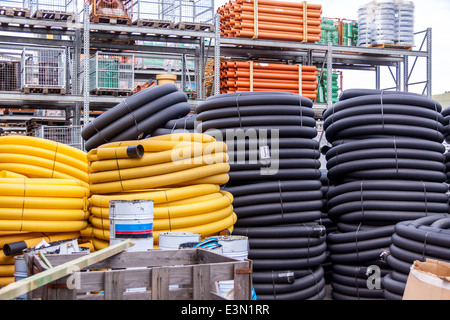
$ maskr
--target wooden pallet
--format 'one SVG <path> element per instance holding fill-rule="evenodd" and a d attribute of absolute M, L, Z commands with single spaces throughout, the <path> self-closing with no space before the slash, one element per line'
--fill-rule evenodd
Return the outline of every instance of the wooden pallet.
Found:
<path fill-rule="evenodd" d="M 28 94 L 33 93 L 52 94 L 56 94 L 65 95 L 66 93 L 66 88 L 62 87 L 45 86 L 39 85 L 29 85 L 27 86 L 22 88 L 22 92 Z"/>
<path fill-rule="evenodd" d="M 214 30 L 214 25 L 210 24 L 195 23 L 187 22 L 178 22 L 180 23 L 176 23 L 174 27 L 176 29 L 186 30 L 203 31 L 209 31 L 213 32 Z"/>
<path fill-rule="evenodd" d="M 375 44 L 370 47 L 386 49 L 396 49 L 407 50 L 411 51 L 413 48 L 413 46 L 411 45 L 390 44 L 389 44 Z"/>
<path fill-rule="evenodd" d="M 121 24 L 132 25 L 132 22 L 130 17 L 117 17 L 113 16 L 97 15 L 91 15 L 90 17 L 90 21 L 94 23 L 102 23 L 117 24 Z"/>
<path fill-rule="evenodd" d="M 37 10 L 37 11 L 33 13 L 33 18 L 40 19 L 61 20 L 69 21 L 71 22 L 75 22 L 76 20 L 76 14 L 72 13 L 44 10 Z"/>
<path fill-rule="evenodd" d="M 30 10 L 26 9 L 17 8 L 13 8 L 0 6 L 0 15 L 13 16 L 30 18 Z"/>
<path fill-rule="evenodd" d="M 90 93 L 96 95 L 104 95 L 123 96 L 128 96 L 132 94 L 133 93 L 132 90 L 119 89 L 105 88 L 101 88 L 103 89 L 96 88 L 98 89 L 94 89 L 90 90 Z"/>
<path fill-rule="evenodd" d="M 166 28 L 173 29 L 174 27 L 174 23 L 170 21 L 166 20 L 159 20 L 147 19 L 143 19 L 141 20 L 137 20 L 133 22 L 133 24 L 138 26 L 139 27 L 145 27 L 162 28 Z"/>

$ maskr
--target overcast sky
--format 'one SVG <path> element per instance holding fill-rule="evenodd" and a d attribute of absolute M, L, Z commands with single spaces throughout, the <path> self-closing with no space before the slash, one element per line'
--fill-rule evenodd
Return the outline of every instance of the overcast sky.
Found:
<path fill-rule="evenodd" d="M 416 32 L 432 28 L 433 37 L 432 60 L 432 94 L 440 94 L 450 90 L 450 0 L 414 0 L 415 8 L 415 30 Z M 371 1 L 363 0 L 312 0 L 307 3 L 322 5 L 322 17 L 337 18 L 342 18 L 356 20 L 358 19 L 358 8 Z M 344 89 L 367 87 L 371 88 L 375 88 L 375 72 L 362 72 L 344 71 Z M 419 58 L 411 78 L 410 82 L 419 81 L 424 81 L 426 77 L 425 59 Z M 391 76 L 383 77 L 382 88 L 393 86 L 394 82 L 390 82 Z M 422 94 L 423 86 L 414 86 L 410 91 L 416 91 Z M 216 7 L 224 3 L 228 2 L 228 0 L 215 0 Z M 420 46 L 423 37 L 416 39 L 416 45 Z M 382 75 L 387 75 L 389 71 L 387 69 L 382 71 Z"/>

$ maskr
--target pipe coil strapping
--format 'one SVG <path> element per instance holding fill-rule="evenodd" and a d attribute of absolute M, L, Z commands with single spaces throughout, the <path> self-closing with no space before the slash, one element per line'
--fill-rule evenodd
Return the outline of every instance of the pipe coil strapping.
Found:
<path fill-rule="evenodd" d="M 85 127 L 82 132 L 82 136 L 85 141 L 85 149 L 89 151 L 103 144 L 110 142 L 131 140 L 136 139 L 155 130 L 172 119 L 176 119 L 186 116 L 190 111 L 190 106 L 187 100 L 187 95 L 177 89 L 176 85 L 170 84 L 166 84 L 158 86 L 150 87 L 131 96 L 107 111 L 96 118 Z"/>
<path fill-rule="evenodd" d="M 395 226 L 395 232 L 392 236 L 392 243 L 389 248 L 389 252 L 386 258 L 388 265 L 392 267 L 393 271 L 382 279 L 385 289 L 385 298 L 392 300 L 401 300 L 405 289 L 406 283 L 410 268 L 415 260 L 424 261 L 427 259 L 432 259 L 450 263 L 450 214 L 443 214 L 424 217 L 414 220 L 398 222 Z"/>
<path fill-rule="evenodd" d="M 400 255 L 404 254 L 393 241 L 398 239 L 393 236 L 396 225 L 404 221 L 440 216 L 449 212 L 448 187 L 443 183 L 447 180 L 443 141 L 445 134 L 445 116 L 441 114 L 442 106 L 437 102 L 422 95 L 400 92 L 388 92 L 377 90 L 356 89 L 344 91 L 341 95 L 339 101 L 323 113 L 325 135 L 332 148 L 326 150 L 327 174 L 331 184 L 327 191 L 326 200 L 329 218 L 336 223 L 337 230 L 328 234 L 327 240 L 330 251 L 330 259 L 333 263 L 332 287 L 334 299 L 379 299 L 384 297 L 383 290 L 370 290 L 364 284 L 364 277 L 355 282 L 352 278 L 342 274 L 342 268 L 333 267 L 339 265 L 352 267 L 379 264 L 382 270 L 389 270 L 392 266 L 388 265 L 385 258 L 389 251 L 393 250 Z M 386 279 L 398 278 L 395 274 Z M 398 294 L 398 287 L 393 294 Z"/>
<path fill-rule="evenodd" d="M 229 180 L 222 188 L 234 196 L 233 207 L 238 218 L 232 234 L 246 235 L 249 240 L 249 258 L 253 261 L 255 288 L 258 299 L 294 299 L 323 298 L 324 288 L 323 269 L 318 266 L 326 260 L 325 228 L 317 222 L 321 219 L 323 206 L 319 143 L 313 139 L 317 134 L 312 101 L 293 93 L 277 92 L 240 92 L 212 96 L 197 106 L 197 130 L 226 142 L 230 165 Z M 286 270 L 293 274 L 293 284 L 282 284 L 273 286 L 271 277 L 266 276 L 273 273 L 280 275 Z M 309 269 L 316 270 L 312 274 Z"/>

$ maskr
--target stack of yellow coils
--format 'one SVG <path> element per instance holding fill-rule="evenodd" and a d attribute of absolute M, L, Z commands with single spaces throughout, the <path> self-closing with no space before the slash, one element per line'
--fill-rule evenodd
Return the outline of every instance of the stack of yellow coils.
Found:
<path fill-rule="evenodd" d="M 67 145 L 44 139 L 28 136 L 5 136 L 0 138 L 0 249 L 0 287 L 14 281 L 14 255 L 21 254 L 21 250 L 10 252 L 7 248 L 26 248 L 34 246 L 43 240 L 49 242 L 70 239 L 79 238 L 85 235 L 87 240 L 91 235 L 93 228 L 88 228 L 89 204 L 90 193 L 88 179 L 88 172 L 87 153 Z"/>
<path fill-rule="evenodd" d="M 114 200 L 153 200 L 153 230 L 154 244 L 158 243 L 159 232 L 174 231 L 200 233 L 203 237 L 218 234 L 222 231 L 231 232 L 236 219 L 232 204 L 233 198 L 231 194 L 220 190 L 220 186 L 228 181 L 229 166 L 225 143 L 216 141 L 212 136 L 194 133 L 183 133 L 159 136 L 137 141 L 128 141 L 109 143 L 92 150 L 88 154 L 90 183 L 92 195 L 90 199 L 90 221 L 94 227 L 94 248 L 99 249 L 109 246 L 109 201 Z"/>

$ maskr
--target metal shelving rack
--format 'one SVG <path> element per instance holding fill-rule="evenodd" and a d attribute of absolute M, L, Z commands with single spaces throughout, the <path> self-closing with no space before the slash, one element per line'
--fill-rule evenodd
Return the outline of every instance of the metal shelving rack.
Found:
<path fill-rule="evenodd" d="M 91 23 L 89 17 L 89 4 L 85 3 L 83 12 L 84 18 L 79 21 L 37 19 L 28 17 L 0 15 L 0 43 L 3 48 L 13 49 L 30 48 L 65 48 L 67 52 L 67 74 L 71 75 L 65 95 L 49 94 L 38 94 L 18 92 L 0 92 L 0 98 L 3 106 L 14 106 L 18 108 L 56 109 L 65 110 L 67 114 L 73 114 L 72 121 L 73 125 L 89 122 L 89 110 L 105 110 L 122 101 L 125 97 L 109 95 L 95 96 L 89 94 L 89 76 L 89 63 L 79 63 L 82 56 L 85 58 L 99 50 L 117 52 L 133 52 L 135 56 L 147 57 L 151 58 L 165 56 L 171 59 L 180 60 L 182 64 L 182 70 L 177 72 L 181 78 L 183 89 L 186 83 L 192 76 L 187 68 L 188 59 L 195 61 L 195 81 L 198 99 L 204 98 L 203 81 L 203 69 L 206 62 L 207 52 L 211 51 L 211 44 L 216 35 L 213 31 L 169 28 L 101 23 Z M 131 44 L 135 41 L 143 41 L 159 43 L 190 45 L 181 47 L 140 44 Z M 154 75 L 163 70 L 140 70 L 141 77 L 150 74 Z"/>
<path fill-rule="evenodd" d="M 407 50 L 365 47 L 336 46 L 331 44 L 320 44 L 220 37 L 219 16 L 215 16 L 215 31 L 173 29 L 145 26 L 98 23 L 90 23 L 85 5 L 85 15 L 83 22 L 63 20 L 50 20 L 0 15 L 0 43 L 4 48 L 34 47 L 66 47 L 68 58 L 67 69 L 72 77 L 66 95 L 40 94 L 28 94 L 13 92 L 0 92 L 0 99 L 4 105 L 29 108 L 63 109 L 68 114 L 73 114 L 72 121 L 74 125 L 81 125 L 81 108 L 83 108 L 83 123 L 89 122 L 89 110 L 105 110 L 122 101 L 124 97 L 90 95 L 84 88 L 89 88 L 89 64 L 84 64 L 82 73 L 78 61 L 82 54 L 86 57 L 98 50 L 109 50 L 121 52 L 132 52 L 138 55 L 151 57 L 165 55 L 180 59 L 185 63 L 187 56 L 195 60 L 195 80 L 198 99 L 192 101 L 193 105 L 206 98 L 204 87 L 204 68 L 208 58 L 214 58 L 215 69 L 213 94 L 219 94 L 219 66 L 220 58 L 266 59 L 313 65 L 329 69 L 346 69 L 375 71 L 376 85 L 381 90 L 380 71 L 384 68 L 388 68 L 395 82 L 395 86 L 389 89 L 408 91 L 414 85 L 424 85 L 423 93 L 431 97 L 432 93 L 431 71 L 432 55 L 432 29 L 427 29 L 422 33 L 423 39 L 418 50 Z M 192 47 L 169 47 L 113 42 L 106 42 L 111 39 L 190 44 Z M 410 81 L 418 59 L 426 59 L 426 73 L 425 80 L 414 83 Z M 319 119 L 323 110 L 331 105 L 331 98 L 329 103 L 315 106 Z M 186 68 L 182 69 L 181 79 L 186 79 Z M 327 73 L 328 83 L 331 83 L 331 73 Z M 328 96 L 331 96 L 331 86 L 328 87 Z M 40 36 L 30 38 L 30 34 Z"/>

